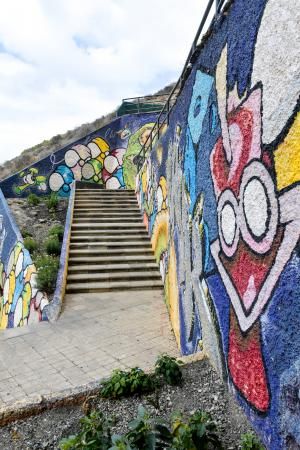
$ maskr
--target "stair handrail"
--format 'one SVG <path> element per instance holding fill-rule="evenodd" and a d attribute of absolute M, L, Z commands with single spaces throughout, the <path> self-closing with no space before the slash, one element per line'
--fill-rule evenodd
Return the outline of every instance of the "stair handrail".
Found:
<path fill-rule="evenodd" d="M 160 131 L 165 123 L 169 126 L 169 117 L 172 110 L 176 103 L 178 95 L 182 88 L 191 68 L 191 60 L 199 44 L 198 45 L 199 38 L 202 32 L 212 8 L 213 4 L 215 4 L 215 13 L 212 19 L 211 23 L 215 20 L 216 16 L 222 12 L 224 5 L 228 0 L 208 0 L 207 6 L 204 12 L 199 26 L 181 73 L 178 80 L 169 95 L 166 102 L 158 116 L 156 121 L 139 153 L 135 156 L 134 161 L 137 166 L 139 171 L 144 163 L 147 153 L 152 153 L 155 138 L 159 139 L 160 135 Z"/>

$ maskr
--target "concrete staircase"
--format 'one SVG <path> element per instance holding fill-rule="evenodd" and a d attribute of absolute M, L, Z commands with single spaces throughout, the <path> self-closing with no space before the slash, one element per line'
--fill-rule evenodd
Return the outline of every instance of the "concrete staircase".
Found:
<path fill-rule="evenodd" d="M 101 292 L 134 289 L 142 290 L 147 289 L 162 289 L 163 286 L 160 273 L 152 251 L 150 240 L 143 222 L 136 198 L 133 190 L 109 190 L 88 188 L 82 189 L 76 188 L 73 221 L 71 231 L 67 285 L 66 289 L 68 293 Z"/>

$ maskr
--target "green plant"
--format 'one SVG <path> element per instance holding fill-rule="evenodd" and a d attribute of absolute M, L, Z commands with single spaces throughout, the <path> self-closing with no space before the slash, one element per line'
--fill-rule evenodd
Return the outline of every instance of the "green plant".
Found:
<path fill-rule="evenodd" d="M 250 433 L 246 433 L 241 436 L 241 450 L 264 450 L 264 448 L 258 439 L 254 434 L 249 432 Z"/>
<path fill-rule="evenodd" d="M 172 433 L 173 435 L 172 450 L 183 450 L 181 449 L 195 450 L 202 449 L 200 450 L 219 449 L 223 448 L 216 431 L 216 425 L 208 413 L 198 410 L 189 418 L 187 422 L 183 421 L 182 415 L 178 415 L 174 416 L 172 424 Z"/>
<path fill-rule="evenodd" d="M 45 255 L 41 255 L 36 257 L 35 262 L 37 269 L 37 288 L 45 291 L 49 293 L 53 292 L 56 284 L 57 273 L 58 271 L 59 263 L 58 259 L 52 256 Z"/>
<path fill-rule="evenodd" d="M 62 439 L 58 446 L 62 450 L 71 450 L 75 449 L 86 450 L 108 450 L 111 446 L 111 431 L 112 419 L 106 419 L 101 412 L 93 411 L 91 413 L 80 420 L 80 432 L 75 436 L 71 436 L 65 439 Z"/>
<path fill-rule="evenodd" d="M 176 358 L 170 356 L 163 353 L 157 360 L 155 366 L 155 374 L 158 376 L 162 376 L 166 383 L 170 385 L 180 385 L 182 382 L 182 372 L 179 364 L 182 362 L 176 360 Z"/>
<path fill-rule="evenodd" d="M 59 202 L 57 193 L 53 192 L 46 198 L 45 202 L 47 206 L 49 211 L 52 210 L 56 210 Z"/>
<path fill-rule="evenodd" d="M 32 193 L 30 193 L 27 198 L 27 202 L 29 206 L 35 206 L 39 204 L 40 203 L 40 199 L 36 194 Z"/>
<path fill-rule="evenodd" d="M 59 256 L 61 251 L 61 244 L 57 236 L 53 235 L 55 236 L 51 236 L 46 242 L 45 245 L 46 251 L 48 255 L 52 255 Z"/>
<path fill-rule="evenodd" d="M 25 228 L 24 227 L 21 231 L 21 233 L 24 240 L 26 237 L 31 237 L 33 236 L 31 232 L 30 232 Z"/>
<path fill-rule="evenodd" d="M 110 378 L 102 383 L 100 391 L 100 395 L 105 398 L 119 398 L 123 396 L 127 396 L 135 394 L 140 394 L 150 392 L 154 390 L 156 385 L 155 381 L 155 377 L 151 374 L 147 374 L 141 369 L 136 367 L 131 369 L 130 371 L 114 370 Z"/>
<path fill-rule="evenodd" d="M 31 253 L 35 251 L 38 247 L 38 244 L 32 237 L 28 236 L 24 238 L 24 245 L 27 250 Z"/>
<path fill-rule="evenodd" d="M 57 236 L 60 242 L 61 241 L 63 240 L 64 231 L 64 227 L 62 225 L 58 224 L 59 225 L 54 225 L 49 231 L 48 236 Z"/>

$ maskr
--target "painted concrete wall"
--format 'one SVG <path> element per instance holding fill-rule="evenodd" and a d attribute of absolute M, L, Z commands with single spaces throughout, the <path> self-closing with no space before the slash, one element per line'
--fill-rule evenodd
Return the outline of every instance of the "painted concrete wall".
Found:
<path fill-rule="evenodd" d="M 136 163 L 133 159 L 139 152 L 147 137 L 158 114 L 134 114 L 120 117 L 101 129 L 52 154 L 33 165 L 8 178 L 0 183 L 0 187 L 5 197 L 25 197 L 31 193 L 39 195 L 48 195 L 52 192 L 57 192 L 59 196 L 69 197 L 71 184 L 74 180 L 87 181 L 103 185 L 108 189 L 115 189 L 124 188 L 135 189 Z"/>
<path fill-rule="evenodd" d="M 170 118 L 170 125 L 145 163 L 137 179 L 137 194 L 164 282 L 166 300 L 175 334 L 183 354 L 193 353 L 204 347 L 212 362 L 225 379 L 269 449 L 300 448 L 300 224 L 300 114 L 299 109 L 300 75 L 300 10 L 296 0 L 234 0 L 227 12 L 216 23 L 201 49 Z"/>
<path fill-rule="evenodd" d="M 0 191 L 0 330 L 2 329 L 22 326 L 43 320 L 46 320 L 44 309 L 48 304 L 48 300 L 45 294 L 44 294 L 36 288 L 36 268 L 32 261 L 29 252 L 24 247 L 23 240 L 18 228 L 11 214 L 2 192 Z"/>

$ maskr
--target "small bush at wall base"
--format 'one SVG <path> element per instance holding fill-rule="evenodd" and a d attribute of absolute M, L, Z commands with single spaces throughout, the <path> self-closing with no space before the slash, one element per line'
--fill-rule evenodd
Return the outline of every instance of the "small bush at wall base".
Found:
<path fill-rule="evenodd" d="M 80 426 L 81 430 L 79 434 L 62 440 L 59 445 L 61 450 L 71 450 L 75 449 L 90 450 L 95 450 L 99 449 L 108 450 L 111 446 L 111 426 L 113 422 L 111 419 L 106 419 L 101 412 L 93 411 L 90 415 L 86 416 L 80 420 Z"/>
<path fill-rule="evenodd" d="M 37 288 L 44 291 L 48 293 L 52 293 L 54 291 L 56 283 L 57 274 L 59 266 L 59 259 L 52 256 L 46 255 L 40 255 L 35 259 L 35 263 L 37 268 Z"/>
<path fill-rule="evenodd" d="M 31 237 L 33 236 L 31 232 L 30 232 L 26 229 L 25 228 L 21 230 L 21 233 L 24 240 L 26 237 Z"/>
<path fill-rule="evenodd" d="M 201 411 L 197 411 L 184 422 L 181 415 L 172 420 L 171 427 L 164 421 L 156 417 L 153 419 L 141 404 L 138 409 L 138 414 L 136 419 L 129 423 L 129 431 L 123 435 L 115 435 L 111 436 L 111 424 L 113 423 L 111 419 L 105 419 L 102 413 L 94 411 L 92 413 L 81 420 L 81 430 L 79 434 L 60 441 L 60 450 L 67 450 L 75 449 L 86 450 L 96 450 L 100 449 L 105 450 L 161 450 L 165 449 L 176 450 L 213 450 L 222 449 L 221 444 L 216 431 L 216 425 L 211 419 L 209 415 Z"/>
<path fill-rule="evenodd" d="M 29 206 L 36 206 L 40 203 L 40 199 L 36 194 L 32 193 L 30 194 L 29 194 L 27 198 L 27 202 Z"/>
<path fill-rule="evenodd" d="M 241 450 L 264 450 L 264 447 L 260 442 L 256 436 L 252 433 L 245 433 L 247 434 L 243 434 L 241 438 Z"/>
<path fill-rule="evenodd" d="M 176 360 L 176 358 L 170 356 L 163 353 L 157 360 L 155 364 L 155 375 L 162 376 L 166 383 L 170 385 L 180 385 L 182 382 L 182 372 L 179 364 L 182 362 Z"/>
<path fill-rule="evenodd" d="M 46 242 L 45 246 L 47 254 L 50 255 L 59 256 L 61 251 L 61 244 L 57 236 L 51 236 Z"/>
<path fill-rule="evenodd" d="M 37 242 L 31 237 L 30 236 L 26 236 L 24 240 L 24 245 L 27 250 L 31 253 L 33 253 L 36 249 L 37 251 L 38 246 Z"/>
<path fill-rule="evenodd" d="M 114 370 L 110 378 L 102 383 L 100 391 L 100 396 L 107 398 L 118 398 L 131 395 L 151 392 L 156 388 L 155 377 L 151 374 L 147 374 L 141 369 L 136 367 L 131 369 L 130 371 Z"/>
<path fill-rule="evenodd" d="M 49 211 L 52 210 L 52 211 L 57 209 L 58 204 L 59 200 L 58 199 L 58 195 L 56 193 L 52 192 L 51 194 L 45 201 Z"/>
<path fill-rule="evenodd" d="M 52 236 L 56 236 L 59 240 L 60 241 L 64 240 L 63 239 L 64 231 L 64 227 L 61 225 L 54 225 L 49 231 L 48 235 L 52 237 Z"/>

